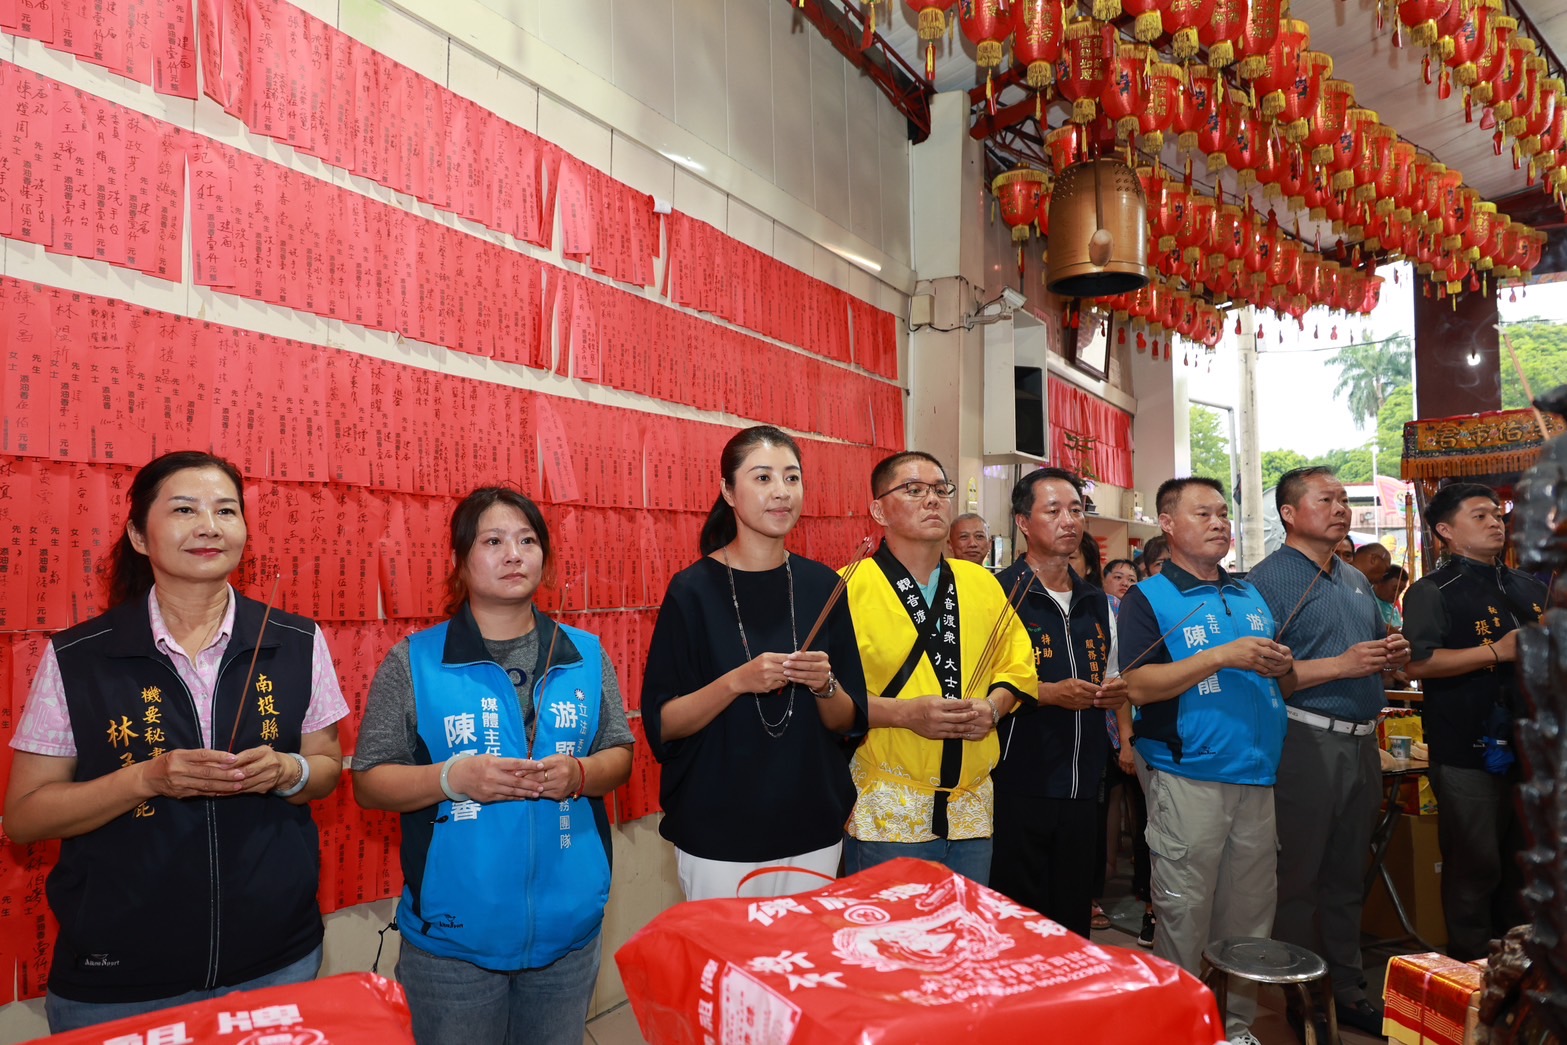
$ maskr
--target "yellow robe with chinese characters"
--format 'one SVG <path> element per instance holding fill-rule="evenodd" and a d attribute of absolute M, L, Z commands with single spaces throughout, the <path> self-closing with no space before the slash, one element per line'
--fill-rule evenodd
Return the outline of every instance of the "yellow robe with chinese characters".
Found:
<path fill-rule="evenodd" d="M 901 728 L 871 728 L 850 764 L 858 795 L 845 830 L 853 837 L 864 841 L 921 842 L 935 839 L 931 826 L 935 792 L 939 789 L 942 743 Z M 1006 684 L 1032 697 L 1038 685 L 1029 638 L 1018 616 L 1006 608 L 1006 594 L 988 570 L 969 562 L 948 558 L 957 591 L 961 681 L 964 693 L 981 700 L 996 684 Z M 879 696 L 906 659 L 916 639 L 915 626 L 886 575 L 873 558 L 862 560 L 845 588 L 870 696 Z M 993 731 L 980 741 L 965 742 L 959 781 L 947 798 L 948 839 L 988 838 L 992 833 L 993 793 L 990 775 L 1000 756 L 997 734 Z M 898 700 L 941 694 L 937 673 L 926 655 L 898 694 Z M 1007 618 L 988 679 L 980 686 L 972 676 L 996 621 L 1005 610 Z"/>

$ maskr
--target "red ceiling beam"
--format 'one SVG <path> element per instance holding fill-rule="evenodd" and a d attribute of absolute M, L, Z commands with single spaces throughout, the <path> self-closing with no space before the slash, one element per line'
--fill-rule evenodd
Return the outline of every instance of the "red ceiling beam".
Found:
<path fill-rule="evenodd" d="M 910 124 L 912 141 L 918 143 L 928 138 L 931 129 L 930 98 L 934 93 L 934 88 L 907 64 L 879 34 L 871 34 L 867 46 L 862 48 L 861 43 L 865 41 L 865 25 L 858 11 L 848 5 L 840 9 L 817 0 L 786 0 L 805 20 L 809 22 L 853 65 L 867 75 Z"/>

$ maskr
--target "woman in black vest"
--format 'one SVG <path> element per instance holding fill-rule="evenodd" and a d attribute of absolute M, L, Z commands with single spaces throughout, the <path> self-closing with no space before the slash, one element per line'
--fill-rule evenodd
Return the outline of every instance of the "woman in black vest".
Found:
<path fill-rule="evenodd" d="M 5 833 L 16 843 L 62 838 L 59 862 L 47 880 L 48 901 L 60 923 L 45 1008 L 55 1033 L 246 989 L 310 980 L 319 971 L 323 928 L 317 902 L 319 843 L 307 803 L 333 791 L 342 767 L 336 725 L 347 711 L 320 629 L 309 620 L 273 608 L 263 630 L 264 605 L 237 594 L 228 583 L 247 541 L 241 477 L 229 462 L 204 452 L 176 452 L 156 458 L 134 476 L 125 531 L 111 556 L 108 612 L 54 636 L 40 664 L 12 745 L 16 749 L 4 811 Z"/>
<path fill-rule="evenodd" d="M 808 651 L 800 649 L 839 579 L 828 566 L 787 551 L 784 543 L 801 516 L 804 480 L 798 446 L 788 435 L 769 425 L 739 431 L 725 446 L 721 458 L 722 488 L 700 537 L 701 558 L 671 579 L 648 652 L 642 703 L 648 742 L 661 764 L 662 835 L 676 846 L 680 883 L 687 900 L 734 896 L 748 875 L 774 866 L 800 867 L 831 879 L 839 868 L 844 824 L 856 795 L 838 735 L 865 729 L 865 684 L 847 599 L 840 601 Z M 784 896 L 822 883 L 808 874 L 769 872 L 744 884 L 743 896 Z"/>

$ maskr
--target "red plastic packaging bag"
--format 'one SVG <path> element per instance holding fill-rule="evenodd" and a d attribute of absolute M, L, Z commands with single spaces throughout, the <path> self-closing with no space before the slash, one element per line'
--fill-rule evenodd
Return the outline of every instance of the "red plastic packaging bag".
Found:
<path fill-rule="evenodd" d="M 212 1000 L 167 1009 L 36 1040 L 53 1045 L 413 1045 L 410 1013 L 401 987 L 391 980 L 368 973 L 351 973 L 304 983 L 229 994 Z"/>
<path fill-rule="evenodd" d="M 1192 976 L 1152 955 L 1095 944 L 993 891 L 933 863 L 900 858 L 809 893 L 764 900 L 714 900 L 679 904 L 657 917 L 619 949 L 616 960 L 642 1034 L 653 1045 L 735 1045 L 903 1045 L 909 1043 L 1097 1042 L 1125 1038 L 1170 1045 L 1212 1045 L 1225 1039 L 1214 996 Z"/>

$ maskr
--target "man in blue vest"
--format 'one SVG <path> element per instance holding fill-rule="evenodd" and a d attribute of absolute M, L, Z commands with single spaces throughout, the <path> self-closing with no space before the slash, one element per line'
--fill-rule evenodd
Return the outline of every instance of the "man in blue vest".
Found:
<path fill-rule="evenodd" d="M 1286 534 L 1284 545 L 1259 563 L 1247 578 L 1265 597 L 1276 619 L 1289 622 L 1286 638 L 1296 656 L 1297 688 L 1287 704 L 1289 723 L 1275 791 L 1275 809 L 1280 831 L 1278 892 L 1275 937 L 1318 953 L 1328 964 L 1340 1022 L 1380 1038 L 1383 1007 L 1366 995 L 1360 947 L 1364 863 L 1383 791 L 1375 724 L 1385 703 L 1383 675 L 1408 663 L 1409 645 L 1401 635 L 1387 633 L 1366 570 L 1380 577 L 1389 563 L 1387 549 L 1371 543 L 1356 552 L 1354 568 L 1333 553 L 1350 527 L 1351 513 L 1345 488 L 1330 468 L 1317 466 L 1288 471 L 1276 486 L 1276 503 Z M 1291 1007 L 1291 1022 L 1298 1025 L 1302 1016 Z"/>
<path fill-rule="evenodd" d="M 1103 860 L 1102 847 L 1095 847 L 1099 787 L 1111 749 L 1105 712 L 1126 704 L 1126 684 L 1115 675 L 1116 633 L 1106 594 L 1072 571 L 1067 560 L 1078 547 L 1085 527 L 1081 481 L 1060 468 L 1039 468 L 1020 479 L 1012 492 L 1013 515 L 1026 543 L 1026 554 L 998 576 L 1008 593 L 1027 578 L 1016 608 L 1031 641 L 1038 678 L 1037 703 L 1024 702 L 1000 724 L 1001 760 L 991 774 L 996 787 L 991 887 L 1086 938 L 1091 931 L 1095 862 Z"/>
<path fill-rule="evenodd" d="M 1165 481 L 1156 497 L 1160 526 L 1169 543 L 1169 558 L 1160 572 L 1127 592 L 1119 616 L 1120 641 L 1130 701 L 1139 708 L 1134 732 L 1138 771 L 1149 809 L 1147 838 L 1153 859 L 1151 890 L 1158 926 L 1153 953 L 1197 974 L 1206 944 L 1223 937 L 1269 937 L 1272 929 L 1276 890 L 1276 839 L 1273 792 L 1286 724 L 1284 699 L 1295 687 L 1291 650 L 1274 640 L 1277 627 L 1267 603 L 1252 586 L 1228 575 L 1219 564 L 1230 550 L 1231 532 L 1223 489 L 1215 480 L 1191 477 Z M 1232 1045 L 1258 1045 L 1249 1028 L 1256 1009 L 1255 995 L 1232 989 L 1225 1027 Z"/>

